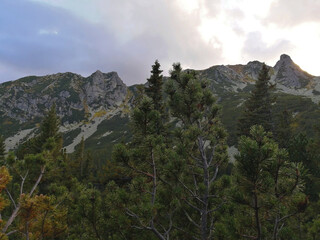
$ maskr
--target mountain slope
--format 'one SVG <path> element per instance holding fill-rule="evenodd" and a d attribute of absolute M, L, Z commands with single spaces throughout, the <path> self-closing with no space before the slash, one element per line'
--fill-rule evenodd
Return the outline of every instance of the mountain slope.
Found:
<path fill-rule="evenodd" d="M 130 136 L 127 122 L 135 87 L 127 87 L 121 80 L 116 72 L 104 73 L 97 71 L 90 76 L 86 78 L 74 73 L 60 73 L 41 77 L 31 76 L 0 84 L 0 133 L 6 137 L 6 146 L 8 150 L 36 134 L 40 122 L 47 109 L 55 102 L 57 108 L 57 112 L 62 122 L 61 130 L 64 134 L 64 141 L 67 152 L 73 152 L 83 136 L 89 148 L 98 150 L 105 149 L 110 154 L 112 145 L 117 142 L 129 140 Z M 286 55 L 282 55 L 274 67 L 270 67 L 270 74 L 272 82 L 276 83 L 277 93 L 277 103 L 275 107 L 275 112 L 280 112 L 285 109 L 295 114 L 296 121 L 302 122 L 300 128 L 308 131 L 316 118 L 320 117 L 318 102 L 320 98 L 320 78 L 311 75 L 302 70 Z M 236 120 L 241 112 L 242 106 L 258 76 L 262 63 L 258 61 L 252 61 L 244 65 L 223 65 L 213 66 L 204 70 L 196 70 L 200 78 L 207 79 L 213 92 L 217 95 L 219 102 L 222 106 L 222 119 L 230 134 L 229 141 L 230 145 L 234 144 L 236 135 Z M 307 116 L 313 116 L 309 120 Z"/>

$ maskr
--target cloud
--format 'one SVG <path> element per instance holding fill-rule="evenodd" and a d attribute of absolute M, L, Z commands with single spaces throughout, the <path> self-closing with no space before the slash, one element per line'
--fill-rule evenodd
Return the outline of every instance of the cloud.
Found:
<path fill-rule="evenodd" d="M 309 22 L 320 22 L 320 16 L 319 12 L 320 6 L 320 1 L 316 0 L 277 0 L 271 4 L 268 16 L 263 20 L 263 23 L 273 23 L 281 27 L 291 27 L 302 23 Z"/>
<path fill-rule="evenodd" d="M 251 59 L 253 59 L 267 61 L 273 60 L 277 58 L 283 53 L 289 52 L 290 51 L 294 48 L 293 44 L 289 41 L 285 39 L 280 39 L 271 44 L 266 43 L 262 38 L 262 34 L 259 32 L 252 32 L 248 34 L 243 46 L 242 51 L 243 54 Z"/>
<path fill-rule="evenodd" d="M 12 1 L 4 0 L 2 8 L 0 10 L 0 27 L 2 30 L 0 34 L 0 62 L 10 69 L 17 69 L 16 73 L 33 74 L 47 74 L 64 71 L 76 71 L 85 72 L 89 70 L 93 64 L 94 57 L 101 54 L 97 46 L 103 44 L 101 38 L 105 44 L 112 41 L 112 37 L 106 33 L 100 33 L 98 26 L 87 23 L 71 15 L 66 11 L 52 7 L 21 1 Z M 4 72 L 0 72 L 0 80 L 8 80 Z"/>
<path fill-rule="evenodd" d="M 130 49 L 131 56 L 137 59 L 133 62 L 139 62 L 141 70 L 149 73 L 151 64 L 155 59 L 159 59 L 166 71 L 173 62 L 180 61 L 183 66 L 188 66 L 196 68 L 207 66 L 208 62 L 213 64 L 221 59 L 221 50 L 214 48 L 208 43 L 204 41 L 199 33 L 198 28 L 201 22 L 201 19 L 198 11 L 183 11 L 178 1 L 160 0 L 138 0 L 134 1 L 100 1 L 101 16 L 104 16 L 104 21 L 111 23 L 106 26 L 114 33 L 117 40 L 126 49 Z"/>
<path fill-rule="evenodd" d="M 43 3 L 18 0 L 17 1 L 3 0 L 0 14 L 0 63 L 8 69 L 16 69 L 16 78 L 26 75 L 41 75 L 69 71 L 87 75 L 98 69 L 105 72 L 110 71 L 117 71 L 122 79 L 128 84 L 145 82 L 155 59 L 159 59 L 166 73 L 173 62 L 180 61 L 183 66 L 197 68 L 208 67 L 208 62 L 212 65 L 218 63 L 221 59 L 221 49 L 212 47 L 209 43 L 204 42 L 197 29 L 201 19 L 196 12 L 187 13 L 179 8 L 175 1 L 163 0 L 145 0 L 129 1 L 96 0 L 97 7 L 96 12 L 100 14 L 100 22 L 89 21 L 78 14 L 73 14 L 71 10 Z M 14 75 L 0 69 L 0 81 L 10 80 Z"/>

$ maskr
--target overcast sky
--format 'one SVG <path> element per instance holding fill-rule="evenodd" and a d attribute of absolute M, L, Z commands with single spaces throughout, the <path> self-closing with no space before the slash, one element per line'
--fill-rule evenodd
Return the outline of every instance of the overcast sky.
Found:
<path fill-rule="evenodd" d="M 283 52 L 289 55 L 303 69 L 314 75 L 320 75 L 320 0 L 0 0 L 0 82 L 16 79 L 28 75 L 45 75 L 60 72 L 74 72 L 86 76 L 99 69 L 104 72 L 116 71 L 126 84 L 142 83 L 146 81 L 154 61 L 158 58 L 166 76 L 173 62 L 180 62 L 184 68 L 202 69 L 219 64 L 245 64 L 249 61 L 258 60 L 273 66 Z"/>

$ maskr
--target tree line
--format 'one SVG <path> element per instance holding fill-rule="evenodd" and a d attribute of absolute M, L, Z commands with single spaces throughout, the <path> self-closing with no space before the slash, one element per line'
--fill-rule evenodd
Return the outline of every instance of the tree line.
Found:
<path fill-rule="evenodd" d="M 199 239 L 203 240 L 216 239 L 310 239 L 315 240 L 320 238 L 320 203 L 319 199 L 320 181 L 320 137 L 319 126 L 315 126 L 318 136 L 310 140 L 304 133 L 295 133 L 291 126 L 291 113 L 285 110 L 280 116 L 274 116 L 272 110 L 276 100 L 273 94 L 274 86 L 270 84 L 269 69 L 264 64 L 249 98 L 245 102 L 244 112 L 238 122 L 238 151 L 233 162 L 229 159 L 227 141 L 228 134 L 220 120 L 220 107 L 210 88 L 210 83 L 199 78 L 195 71 L 182 69 L 179 63 L 173 64 L 169 79 L 164 83 L 160 64 L 157 60 L 152 67 L 151 74 L 146 85 L 141 85 L 134 101 L 130 119 L 132 138 L 130 142 L 114 145 L 111 159 L 107 159 L 103 168 L 96 165 L 92 153 L 85 150 L 85 140 L 81 141 L 74 154 L 66 154 L 59 128 L 60 123 L 54 104 L 42 121 L 39 134 L 19 146 L 16 152 L 5 153 L 4 139 L 0 138 L 0 213 L 0 239 L 66 239 L 71 240 L 116 239 Z"/>

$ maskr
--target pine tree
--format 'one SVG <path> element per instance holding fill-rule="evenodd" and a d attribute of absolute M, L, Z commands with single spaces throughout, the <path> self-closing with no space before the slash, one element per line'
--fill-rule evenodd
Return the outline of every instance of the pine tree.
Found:
<path fill-rule="evenodd" d="M 27 213 L 28 211 L 28 204 L 24 206 L 20 201 L 23 196 L 27 196 L 33 206 L 33 202 L 37 197 L 34 195 L 39 192 L 42 194 L 47 194 L 54 191 L 55 196 L 53 199 L 57 201 L 55 204 L 62 200 L 58 198 L 57 186 L 65 181 L 63 174 L 65 168 L 63 160 L 64 158 L 61 151 L 62 141 L 62 137 L 59 131 L 59 121 L 55 111 L 55 105 L 53 105 L 48 113 L 45 117 L 41 126 L 41 131 L 39 135 L 30 140 L 20 148 L 20 157 L 16 158 L 13 153 L 9 154 L 6 160 L 8 168 L 13 174 L 12 188 L 8 189 L 7 193 L 12 204 L 12 211 L 6 220 L 5 224 L 2 229 L 3 234 L 8 232 L 9 228 L 13 228 L 18 226 L 17 223 L 22 220 L 16 220 L 21 212 L 23 207 L 27 207 Z M 49 217 L 50 213 L 44 213 L 49 209 L 45 209 L 36 215 L 40 216 Z M 25 218 L 24 227 L 28 225 L 28 227 L 25 229 L 27 234 L 29 230 L 30 225 L 28 218 Z M 41 224 L 45 224 L 45 219 L 41 219 Z M 58 227 L 59 224 L 52 224 Z M 39 234 L 45 235 L 45 233 L 43 232 Z M 60 210 L 57 209 L 57 215 Z M 59 191 L 65 188 L 62 187 Z M 61 223 L 63 228 L 64 223 Z"/>
<path fill-rule="evenodd" d="M 302 164 L 293 164 L 289 162 L 288 153 L 284 149 L 279 149 L 277 144 L 270 138 L 271 134 L 266 133 L 262 127 L 256 125 L 251 127 L 250 137 L 242 136 L 239 142 L 239 153 L 236 157 L 236 168 L 237 186 L 235 186 L 234 199 L 236 201 L 239 215 L 237 216 L 243 224 L 241 224 L 238 230 L 240 236 L 259 240 L 264 239 L 279 239 L 280 231 L 287 231 L 286 222 L 300 211 L 297 206 L 296 199 L 306 197 L 300 192 L 303 190 L 302 179 L 304 172 Z"/>
<path fill-rule="evenodd" d="M 140 96 L 131 114 L 131 127 L 133 135 L 132 140 L 129 144 L 119 144 L 114 147 L 113 156 L 114 161 L 122 164 L 129 176 L 132 180 L 129 186 L 127 201 L 134 203 L 126 208 L 126 214 L 131 217 L 135 225 L 144 230 L 152 232 L 155 237 L 162 240 L 170 238 L 175 211 L 177 207 L 176 195 L 172 194 L 175 183 L 170 181 L 168 176 L 170 165 L 169 161 L 172 157 L 173 152 L 166 144 L 163 128 L 165 118 L 163 113 L 162 92 L 161 88 L 162 84 L 162 76 L 160 76 L 161 71 L 159 70 L 160 64 L 156 61 L 152 71 L 153 75 L 149 78 L 150 85 L 146 90 L 147 94 Z"/>
<path fill-rule="evenodd" d="M 219 116 L 220 110 L 212 93 L 208 87 L 206 82 L 199 79 L 194 71 L 187 71 L 183 72 L 180 64 L 174 64 L 170 79 L 166 86 L 166 92 L 168 95 L 168 104 L 171 115 L 177 122 L 174 132 L 175 138 L 173 144 L 173 148 L 179 158 L 171 160 L 180 168 L 175 174 L 176 181 L 179 183 L 184 193 L 184 197 L 180 198 L 184 216 L 180 216 L 183 222 L 181 228 L 195 239 L 209 240 L 213 238 L 215 226 L 215 210 L 223 205 L 223 198 L 219 193 L 217 183 L 219 179 L 219 171 L 224 167 L 227 162 L 226 145 L 226 133 L 220 121 Z M 187 221 L 190 225 L 185 225 Z"/>
<path fill-rule="evenodd" d="M 40 129 L 40 134 L 35 137 L 30 139 L 21 145 L 19 147 L 17 151 L 17 156 L 19 159 L 23 159 L 24 155 L 29 154 L 35 154 L 40 153 L 46 148 L 56 148 L 55 155 L 60 154 L 60 150 L 62 147 L 62 137 L 59 131 L 60 124 L 60 120 L 56 113 L 56 106 L 57 105 L 53 104 L 45 116 L 41 124 Z"/>
<path fill-rule="evenodd" d="M 310 198 L 310 200 L 315 201 L 319 200 L 320 180 L 320 166 L 319 161 L 320 157 L 320 149 L 319 151 L 320 142 L 315 141 L 309 138 L 304 133 L 300 133 L 290 138 L 288 150 L 291 162 L 298 163 L 302 163 L 308 170 L 308 174 L 305 178 L 306 185 L 305 192 Z"/>
<path fill-rule="evenodd" d="M 270 79 L 269 74 L 269 69 L 264 63 L 259 74 L 258 80 L 256 81 L 254 89 L 253 89 L 249 98 L 245 103 L 245 107 L 244 112 L 242 116 L 238 122 L 238 128 L 239 136 L 244 135 L 249 137 L 250 127 L 254 125 L 261 125 L 267 131 L 272 131 L 272 121 L 271 108 L 272 100 L 270 94 L 270 90 L 271 86 L 269 82 Z"/>

